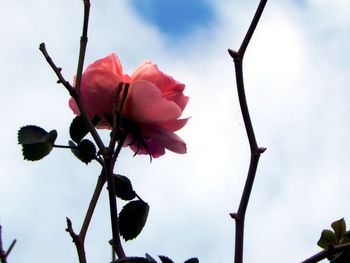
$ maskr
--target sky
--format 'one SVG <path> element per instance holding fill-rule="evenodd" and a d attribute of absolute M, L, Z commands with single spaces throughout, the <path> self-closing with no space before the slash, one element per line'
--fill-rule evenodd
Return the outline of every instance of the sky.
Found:
<path fill-rule="evenodd" d="M 238 208 L 250 157 L 248 145 L 237 97 L 233 64 L 227 52 L 227 48 L 238 49 L 258 3 L 252 0 L 154 1 L 149 0 L 115 1 L 92 1 L 86 65 L 114 51 L 121 59 L 124 71 L 131 74 L 138 65 L 149 59 L 158 65 L 160 69 L 186 85 L 185 94 L 191 97 L 183 116 L 192 118 L 178 134 L 187 142 L 188 154 L 180 155 L 169 152 L 150 164 L 147 156 L 134 157 L 130 149 L 123 149 L 115 171 L 129 177 L 139 195 L 151 205 L 150 214 L 144 230 L 137 239 L 126 243 L 124 247 L 128 255 L 166 255 L 178 262 L 197 256 L 201 262 L 233 262 L 234 248 L 234 221 L 228 216 Z M 299 262 L 319 251 L 316 244 L 322 230 L 329 227 L 332 222 L 343 217 L 350 222 L 350 206 L 347 193 L 350 180 L 349 123 L 350 75 L 350 2 L 346 0 L 281 0 L 268 2 L 260 23 L 247 50 L 244 62 L 246 94 L 258 144 L 268 149 L 261 157 L 246 218 L 245 262 Z M 83 13 L 82 1 L 3 0 L 0 18 L 0 32 L 3 37 L 0 50 L 0 83 L 2 91 L 0 102 L 2 113 L 0 196 L 0 223 L 3 227 L 3 240 L 5 249 L 15 237 L 18 241 L 9 258 L 9 262 L 77 262 L 75 248 L 68 234 L 64 231 L 67 217 L 71 219 L 75 229 L 79 229 L 100 171 L 97 164 L 83 165 L 68 151 L 56 149 L 46 158 L 39 162 L 24 162 L 17 144 L 17 132 L 20 127 L 31 124 L 58 131 L 57 143 L 67 144 L 70 120 L 75 116 L 68 107 L 68 94 L 62 86 L 56 84 L 55 76 L 38 50 L 39 44 L 45 42 L 49 53 L 57 64 L 63 68 L 62 73 L 68 80 L 72 80 L 76 70 Z M 110 229 L 107 194 L 104 190 L 96 209 L 86 241 L 88 262 L 109 262 L 111 253 L 107 242 L 110 238 Z M 102 132 L 106 141 L 109 134 Z"/>

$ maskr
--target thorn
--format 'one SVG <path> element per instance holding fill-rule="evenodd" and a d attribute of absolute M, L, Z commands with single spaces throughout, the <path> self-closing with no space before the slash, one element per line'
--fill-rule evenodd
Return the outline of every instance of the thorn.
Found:
<path fill-rule="evenodd" d="M 60 72 L 63 70 L 61 69 L 63 68 L 59 67 L 56 69 Z"/>
<path fill-rule="evenodd" d="M 61 80 L 56 80 L 58 81 L 55 83 L 60 84 L 63 82 Z"/>
<path fill-rule="evenodd" d="M 238 220 L 238 214 L 236 213 L 232 213 L 228 214 L 230 215 L 232 219 Z"/>
<path fill-rule="evenodd" d="M 233 59 L 238 58 L 239 55 L 238 52 L 235 51 L 231 49 L 228 49 L 228 52 L 229 54 Z"/>
<path fill-rule="evenodd" d="M 259 147 L 258 150 L 259 155 L 260 154 L 265 152 L 267 148 L 263 147 Z"/>

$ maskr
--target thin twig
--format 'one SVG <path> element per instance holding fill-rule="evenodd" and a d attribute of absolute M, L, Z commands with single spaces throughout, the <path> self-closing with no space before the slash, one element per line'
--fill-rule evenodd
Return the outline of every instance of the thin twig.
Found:
<path fill-rule="evenodd" d="M 12 250 L 15 245 L 17 241 L 16 239 L 13 240 L 10 245 L 7 251 L 6 252 L 3 248 L 2 235 L 2 227 L 0 224 L 0 262 L 3 263 L 7 263 L 7 259 Z"/>
<path fill-rule="evenodd" d="M 88 39 L 88 34 L 87 36 L 88 30 L 89 19 L 90 7 L 90 1 L 88 0 L 84 0 L 84 17 L 82 35 L 80 41 L 80 47 L 78 63 L 77 69 L 76 86 L 76 90 L 78 97 L 80 93 L 81 80 L 83 71 L 85 56 Z"/>
<path fill-rule="evenodd" d="M 237 213 L 230 213 L 231 217 L 235 219 L 236 225 L 235 248 L 235 263 L 242 263 L 243 261 L 244 228 L 245 216 L 250 197 L 260 156 L 266 149 L 258 147 L 252 124 L 246 99 L 243 74 L 243 60 L 246 49 L 257 25 L 261 16 L 267 1 L 268 0 L 261 0 L 252 21 L 241 45 L 238 52 L 229 49 L 229 54 L 234 60 L 236 79 L 237 88 L 240 106 L 243 118 L 250 147 L 251 155 L 249 167 L 245 185 L 241 198 L 239 207 Z"/>
<path fill-rule="evenodd" d="M 330 246 L 326 249 L 323 250 L 309 258 L 301 262 L 304 263 L 316 263 L 324 259 L 337 253 L 343 252 L 344 251 L 350 248 L 350 243 L 345 243 L 343 244 Z"/>
<path fill-rule="evenodd" d="M 66 219 L 67 223 L 67 227 L 66 230 L 70 235 L 74 244 L 75 244 L 77 250 L 79 261 L 79 263 L 87 263 L 85 252 L 85 249 L 83 240 L 80 239 L 79 235 L 76 234 L 73 229 L 71 220 L 67 217 Z"/>
<path fill-rule="evenodd" d="M 39 49 L 43 54 L 49 64 L 58 77 L 58 83 L 62 83 L 66 88 L 75 101 L 78 107 L 80 112 L 84 119 L 88 127 L 90 132 L 96 143 L 99 149 L 102 153 L 105 153 L 106 151 L 105 147 L 92 122 L 88 116 L 83 105 L 82 104 L 80 99 L 76 92 L 76 91 L 65 79 L 61 73 L 61 68 L 57 67 L 49 55 L 46 49 L 45 43 L 41 43 L 39 47 Z"/>
<path fill-rule="evenodd" d="M 95 209 L 100 195 L 104 185 L 106 181 L 102 172 L 101 174 L 98 178 L 96 186 L 92 197 L 86 214 L 80 231 L 79 235 L 75 233 L 73 229 L 71 220 L 67 217 L 67 227 L 66 231 L 69 233 L 72 238 L 73 242 L 74 242 L 78 253 L 79 261 L 81 263 L 86 262 L 85 248 L 85 244 L 84 244 L 87 231 L 93 215 Z"/>
<path fill-rule="evenodd" d="M 80 231 L 79 234 L 80 239 L 84 242 L 88 228 L 98 200 L 104 185 L 106 181 L 103 172 L 102 172 L 100 176 L 98 178 L 96 186 L 92 197 L 90 203 L 85 217 Z"/>

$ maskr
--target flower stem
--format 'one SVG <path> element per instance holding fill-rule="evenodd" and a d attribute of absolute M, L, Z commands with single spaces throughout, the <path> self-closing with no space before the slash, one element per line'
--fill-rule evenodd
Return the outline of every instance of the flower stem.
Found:
<path fill-rule="evenodd" d="M 113 171 L 114 163 L 112 157 L 106 157 L 105 160 L 105 165 L 104 169 L 107 182 L 110 208 L 110 213 L 112 232 L 113 239 L 112 243 L 112 247 L 113 247 L 117 254 L 118 258 L 123 258 L 126 256 L 121 243 L 120 236 L 118 218 L 117 202 L 116 197 L 115 187 L 113 177 Z"/>

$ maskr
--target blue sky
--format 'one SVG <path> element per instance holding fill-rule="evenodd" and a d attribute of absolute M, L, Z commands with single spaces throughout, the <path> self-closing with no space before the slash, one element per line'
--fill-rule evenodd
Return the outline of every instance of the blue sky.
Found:
<path fill-rule="evenodd" d="M 185 34 L 189 34 L 197 27 L 209 27 L 215 18 L 214 10 L 211 7 L 209 1 L 202 0 L 194 1 L 186 1 L 180 0 L 172 1 L 150 0 L 141 1 L 133 0 L 132 4 L 136 11 L 145 21 L 158 27 L 161 32 L 171 37 L 180 37 Z"/>
<path fill-rule="evenodd" d="M 234 1 L 224 0 L 192 1 L 170 10 L 181 10 L 180 14 L 168 12 L 163 2 L 153 2 L 154 6 L 143 6 L 148 1 L 92 1 L 87 64 L 112 52 L 118 53 L 126 73 L 130 73 L 145 60 L 151 59 L 164 71 L 186 84 L 185 94 L 191 97 L 184 115 L 191 116 L 191 121 L 178 133 L 188 144 L 188 153 L 184 155 L 169 154 L 150 163 L 148 157 L 133 158 L 130 149 L 124 149 L 117 164 L 117 172 L 128 176 L 134 183 L 134 187 L 151 206 L 150 217 L 139 239 L 124 244 L 128 255 L 141 255 L 147 252 L 153 255 L 166 254 L 178 262 L 197 255 L 201 262 L 233 262 L 234 223 L 228 215 L 237 209 L 249 160 L 249 149 L 237 99 L 232 61 L 227 54 L 227 48 L 237 49 L 242 39 L 257 5 L 257 1 Z M 267 148 L 261 159 L 246 221 L 246 262 L 299 262 L 319 250 L 316 244 L 321 231 L 333 221 L 343 217 L 350 223 L 350 206 L 348 201 L 349 169 L 349 102 L 350 64 L 348 48 L 350 44 L 350 2 L 346 0 L 304 0 L 302 4 L 290 0 L 268 1 L 265 12 L 248 49 L 244 63 L 247 97 L 259 145 Z M 58 129 L 58 143 L 65 144 L 68 140 L 68 127 L 73 115 L 67 105 L 69 96 L 63 88 L 56 84 L 56 78 L 38 50 L 39 43 L 45 42 L 52 57 L 63 69 L 62 73 L 70 80 L 75 73 L 81 29 L 82 1 L 63 0 L 59 1 L 29 0 L 25 2 L 5 0 L 0 11 L 0 33 L 7 38 L 0 45 L 0 83 L 2 91 L 0 98 L 3 126 L 0 142 L 4 150 L 0 152 L 1 167 L 0 182 L 0 222 L 3 226 L 4 244 L 8 245 L 14 237 L 18 242 L 10 258 L 10 262 L 76 262 L 75 248 L 65 230 L 65 216 L 71 217 L 75 228 L 79 228 L 99 173 L 98 165 L 83 166 L 67 151 L 55 149 L 49 157 L 37 163 L 24 162 L 15 136 L 19 127 L 28 124 L 36 124 L 48 130 Z M 110 238 L 107 196 L 105 190 L 96 210 L 86 242 L 89 262 L 108 262 L 111 254 L 107 242 Z M 270 241 L 275 253 L 266 256 L 266 243 Z M 175 6 L 182 1 L 171 1 Z M 182 16 L 187 19 L 177 21 Z"/>

